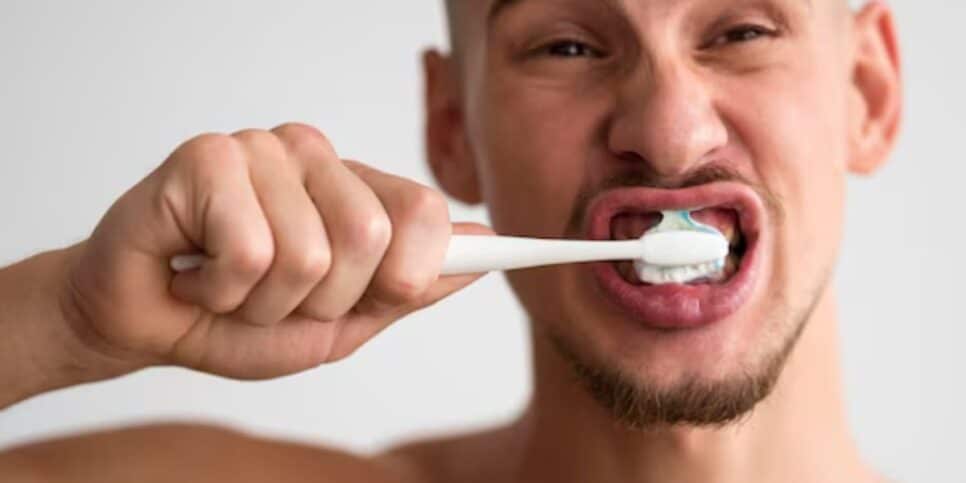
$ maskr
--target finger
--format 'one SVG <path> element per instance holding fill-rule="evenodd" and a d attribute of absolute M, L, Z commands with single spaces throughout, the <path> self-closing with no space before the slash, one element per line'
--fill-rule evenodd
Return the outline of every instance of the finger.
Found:
<path fill-rule="evenodd" d="M 390 219 L 393 230 L 391 242 L 364 296 L 374 303 L 387 306 L 408 305 L 421 298 L 426 290 L 437 280 L 444 260 L 452 229 L 449 218 L 448 203 L 442 194 L 410 180 L 392 175 L 355 162 L 346 162 L 347 166 L 369 186 L 380 200 Z"/>
<path fill-rule="evenodd" d="M 185 225 L 189 238 L 197 241 L 208 258 L 199 270 L 177 274 L 173 279 L 171 289 L 174 296 L 216 313 L 227 313 L 235 310 L 242 304 L 251 290 L 269 268 L 273 257 L 274 246 L 270 228 L 258 200 L 249 176 L 246 156 L 240 144 L 231 137 L 219 135 L 206 135 L 188 142 L 173 155 L 173 184 L 178 187 L 169 191 L 175 199 L 168 204 L 180 206 L 174 209 L 185 211 L 179 218 L 191 221 Z"/>
<path fill-rule="evenodd" d="M 331 252 L 331 264 L 325 276 L 300 305 L 298 312 L 316 320 L 330 321 L 338 319 L 350 311 L 364 293 L 389 244 L 392 227 L 388 216 L 373 191 L 338 159 L 325 138 L 315 130 L 302 125 L 285 125 L 274 131 L 296 156 L 305 163 L 306 171 L 305 186 L 323 220 Z M 324 157 L 317 154 L 329 150 Z"/>
<path fill-rule="evenodd" d="M 472 274 L 450 275 L 440 277 L 424 294 L 420 299 L 416 301 L 409 307 L 409 311 L 421 309 L 429 306 L 461 290 L 487 274 L 485 273 Z M 492 229 L 487 226 L 475 223 L 453 223 L 453 235 L 465 235 L 494 236 L 495 234 Z"/>
<path fill-rule="evenodd" d="M 259 325 L 273 324 L 280 321 L 295 310 L 302 301 L 322 279 L 329 267 L 330 253 L 321 217 L 303 186 L 303 174 L 298 162 L 291 159 L 286 147 L 276 135 L 267 131 L 249 130 L 233 135 L 245 145 L 248 154 L 252 182 L 274 237 L 274 260 L 268 272 L 253 289 L 237 312 L 238 318 Z"/>
<path fill-rule="evenodd" d="M 355 310 L 356 315 L 347 319 L 331 349 L 331 360 L 338 360 L 350 355 L 362 345 L 380 333 L 397 320 L 412 312 L 429 306 L 466 287 L 486 274 L 458 275 L 442 276 L 429 287 L 419 299 L 405 305 L 392 306 L 376 302 L 371 298 L 367 298 Z M 494 235 L 493 231 L 485 226 L 472 223 L 457 223 L 452 225 L 453 234 L 476 235 Z"/>

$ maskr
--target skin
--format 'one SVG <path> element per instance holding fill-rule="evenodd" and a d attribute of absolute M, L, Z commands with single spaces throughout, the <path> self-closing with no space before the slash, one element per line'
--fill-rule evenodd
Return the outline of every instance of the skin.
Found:
<path fill-rule="evenodd" d="M 523 0 L 488 16 L 492 1 L 460 2 L 452 12 L 456 51 L 425 53 L 428 159 L 444 193 L 463 202 L 488 204 L 497 233 L 579 238 L 571 224 L 586 191 L 597 192 L 614 176 L 644 172 L 655 182 L 672 189 L 702 170 L 717 168 L 773 199 L 765 213 L 761 272 L 750 299 L 726 319 L 695 331 L 663 333 L 628 324 L 628 316 L 605 304 L 580 265 L 510 273 L 509 280 L 533 323 L 535 385 L 532 403 L 516 423 L 487 432 L 406 444 L 373 458 L 267 440 L 222 429 L 175 425 L 134 428 L 34 444 L 0 453 L 0 475 L 19 481 L 126 481 L 136 469 L 139 481 L 257 481 L 561 481 L 635 482 L 878 481 L 855 449 L 843 415 L 834 288 L 830 280 L 841 235 L 846 175 L 873 172 L 885 161 L 897 138 L 902 102 L 896 35 L 889 7 L 875 2 L 853 15 L 837 0 L 680 0 L 589 2 L 573 0 Z M 292 123 L 271 130 L 200 136 L 189 141 L 113 206 L 87 241 L 0 269 L 0 408 L 56 388 L 113 377 L 154 365 L 177 365 L 236 378 L 259 379 L 285 375 L 346 357 L 388 325 L 468 284 L 476 277 L 438 277 L 450 233 L 492 233 L 485 227 L 450 223 L 443 193 L 339 157 L 322 132 Z M 761 370 L 768 355 L 795 343 L 773 391 L 738 423 L 721 427 L 685 425 L 632 430 L 620 425 L 576 380 L 551 338 L 562 340 L 598 365 L 624 373 L 632 383 L 670 390 L 687 380 L 714 382 Z M 211 257 L 200 271 L 175 275 L 165 266 L 170 256 L 200 249 Z"/>

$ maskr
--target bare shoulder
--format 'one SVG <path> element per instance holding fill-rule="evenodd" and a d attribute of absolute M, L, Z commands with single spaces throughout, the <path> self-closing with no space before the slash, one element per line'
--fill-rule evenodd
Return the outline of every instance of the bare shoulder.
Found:
<path fill-rule="evenodd" d="M 475 433 L 443 437 L 434 439 L 410 442 L 391 449 L 381 458 L 392 458 L 405 464 L 410 470 L 409 474 L 418 477 L 418 481 L 429 483 L 447 483 L 457 481 L 463 483 L 498 483 L 506 481 L 515 481 L 515 474 L 523 454 L 517 429 L 511 426 Z"/>
<path fill-rule="evenodd" d="M 190 481 L 213 482 L 315 481 L 340 482 L 407 483 L 413 480 L 410 469 L 404 458 L 393 455 L 369 458 L 320 447 L 258 438 L 233 430 L 211 426 L 176 424 L 165 424 L 122 429 L 83 435 L 32 444 L 0 453 L 0 481 L 37 482 L 151 482 Z"/>

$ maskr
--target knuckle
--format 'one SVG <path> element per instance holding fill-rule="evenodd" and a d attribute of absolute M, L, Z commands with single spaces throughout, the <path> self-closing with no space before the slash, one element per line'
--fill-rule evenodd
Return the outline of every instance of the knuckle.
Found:
<path fill-rule="evenodd" d="M 391 223 L 387 215 L 383 212 L 361 215 L 350 230 L 348 243 L 360 251 L 367 254 L 383 254 L 388 247 L 391 239 L 392 229 Z"/>
<path fill-rule="evenodd" d="M 171 158 L 182 164 L 186 164 L 205 173 L 212 171 L 218 172 L 244 159 L 243 153 L 235 139 L 228 135 L 212 133 L 197 136 L 182 144 Z"/>
<path fill-rule="evenodd" d="M 410 217 L 416 220 L 425 221 L 431 223 L 448 223 L 449 218 L 448 211 L 448 201 L 440 192 L 424 186 L 419 186 L 404 195 L 403 206 L 403 211 Z"/>
<path fill-rule="evenodd" d="M 223 158 L 233 153 L 237 150 L 237 146 L 236 141 L 227 135 L 219 133 L 206 133 L 197 136 L 185 142 L 178 151 L 180 151 L 190 155 L 194 158 Z"/>
<path fill-rule="evenodd" d="M 322 279 L 328 271 L 331 265 L 331 253 L 323 247 L 314 245 L 311 247 L 303 247 L 293 252 L 287 263 L 288 268 L 287 273 L 289 279 L 293 284 L 314 283 Z"/>
<path fill-rule="evenodd" d="M 259 129 L 245 129 L 235 133 L 231 136 L 244 144 L 250 146 L 256 150 L 256 152 L 267 154 L 275 158 L 285 158 L 285 151 L 284 146 L 279 138 L 274 134 L 268 131 Z"/>
<path fill-rule="evenodd" d="M 319 139 L 326 140 L 325 135 L 319 130 L 314 127 L 304 123 L 294 122 L 288 122 L 279 125 L 272 130 L 280 135 L 295 139 L 301 138 L 312 139 Z"/>
<path fill-rule="evenodd" d="M 175 178 L 180 178 L 185 175 L 204 184 L 212 184 L 226 173 L 234 170 L 247 169 L 245 155 L 237 141 L 230 136 L 222 134 L 202 134 L 182 144 L 171 158 L 174 168 Z"/>
<path fill-rule="evenodd" d="M 318 158 L 337 159 L 336 153 L 332 144 L 326 135 L 314 127 L 300 123 L 285 123 L 272 130 L 288 148 L 291 153 L 298 156 L 313 159 Z"/>
<path fill-rule="evenodd" d="M 274 256 L 274 249 L 271 242 L 255 241 L 250 241 L 239 246 L 231 258 L 230 262 L 233 269 L 241 276 L 248 279 L 258 279 L 267 272 L 273 262 Z"/>

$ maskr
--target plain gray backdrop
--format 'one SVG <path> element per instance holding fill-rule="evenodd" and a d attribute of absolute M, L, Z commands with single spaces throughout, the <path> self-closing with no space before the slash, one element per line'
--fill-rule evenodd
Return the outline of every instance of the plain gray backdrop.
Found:
<path fill-rule="evenodd" d="M 422 89 L 418 58 L 421 48 L 445 42 L 441 4 L 432 0 L 230 2 L 226 0 L 110 1 L 0 0 L 0 265 L 85 238 L 112 201 L 156 166 L 182 141 L 201 132 L 272 126 L 291 119 L 316 125 L 328 133 L 343 156 L 362 160 L 386 170 L 430 184 L 422 153 Z M 959 308 L 964 267 L 962 209 L 966 102 L 962 26 L 966 21 L 966 6 L 960 1 L 895 1 L 905 61 L 907 113 L 903 138 L 890 164 L 874 177 L 851 181 L 847 226 L 838 279 L 849 414 L 855 436 L 869 460 L 886 474 L 903 481 L 966 481 L 960 462 L 962 450 L 963 317 Z M 527 401 L 530 383 L 526 319 L 500 276 L 493 275 L 441 304 L 403 320 L 347 361 L 272 382 L 242 383 L 175 369 L 152 369 L 117 380 L 47 394 L 0 412 L 0 447 L 77 431 L 158 420 L 185 420 L 225 424 L 263 434 L 371 452 L 401 439 L 497 424 L 513 418 Z M 485 213 L 454 205 L 453 218 L 485 221 Z"/>

